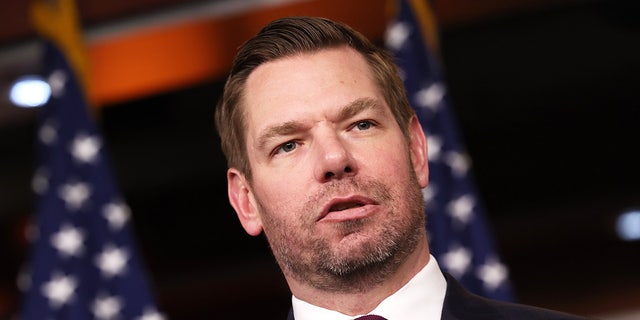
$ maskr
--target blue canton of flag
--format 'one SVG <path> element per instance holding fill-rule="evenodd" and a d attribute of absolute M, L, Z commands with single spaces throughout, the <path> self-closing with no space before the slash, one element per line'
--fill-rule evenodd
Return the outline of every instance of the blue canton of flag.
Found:
<path fill-rule="evenodd" d="M 441 78 L 437 61 L 430 53 L 423 36 L 426 32 L 424 24 L 429 22 L 421 19 L 429 19 L 429 10 L 427 0 L 400 0 L 398 16 L 388 27 L 386 38 L 387 48 L 396 56 L 406 88 L 409 101 L 415 110 L 427 136 L 430 174 L 430 185 L 422 191 L 425 199 L 430 249 L 443 269 L 455 277 L 469 290 L 486 297 L 507 301 L 512 300 L 506 267 L 502 264 L 493 247 L 490 235 L 484 221 L 484 215 L 469 174 L 470 162 L 458 137 L 452 112 L 448 107 L 446 87 Z"/>
<path fill-rule="evenodd" d="M 77 75 L 63 50 L 55 40 L 44 42 L 44 75 L 52 89 L 52 98 L 41 111 L 37 135 L 38 167 L 32 184 L 38 201 L 30 262 L 20 280 L 24 293 L 21 320 L 55 319 L 59 320 L 120 319 L 160 320 L 164 318 L 157 310 L 135 249 L 129 227 L 130 211 L 118 194 L 103 151 L 103 142 L 87 111 L 85 97 Z M 72 5 L 71 1 L 63 0 L 61 6 Z"/>

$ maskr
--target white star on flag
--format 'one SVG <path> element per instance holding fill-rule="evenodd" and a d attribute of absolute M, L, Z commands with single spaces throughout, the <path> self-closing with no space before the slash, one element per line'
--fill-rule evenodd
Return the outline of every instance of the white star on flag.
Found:
<path fill-rule="evenodd" d="M 505 280 L 506 280 L 508 275 L 508 271 L 506 267 L 495 259 L 488 259 L 487 263 L 479 267 L 476 272 L 477 276 L 482 280 L 484 285 L 487 290 L 494 290 L 502 285 Z"/>
<path fill-rule="evenodd" d="M 69 302 L 72 298 L 75 290 L 78 284 L 76 279 L 71 276 L 65 276 L 58 274 L 54 274 L 52 278 L 48 283 L 44 283 L 41 289 L 44 296 L 49 299 L 49 302 L 52 307 L 57 308 Z"/>
<path fill-rule="evenodd" d="M 137 320 L 165 320 L 165 317 L 155 309 L 151 308 L 152 309 L 147 309 L 142 316 L 136 319 Z"/>
<path fill-rule="evenodd" d="M 96 258 L 96 263 L 97 267 L 101 270 L 103 275 L 108 278 L 125 273 L 126 265 L 129 255 L 126 249 L 120 249 L 112 245 L 106 245 L 104 249 Z"/>
<path fill-rule="evenodd" d="M 456 246 L 451 250 L 443 255 L 443 264 L 454 277 L 458 278 L 464 274 L 468 269 L 471 263 L 471 252 L 467 249 L 461 246 Z"/>
<path fill-rule="evenodd" d="M 434 198 L 436 193 L 437 193 L 437 187 L 434 185 L 428 185 L 428 186 L 424 188 L 421 190 L 422 192 L 424 202 L 428 205 L 433 199 Z"/>
<path fill-rule="evenodd" d="M 120 298 L 112 296 L 100 296 L 94 301 L 92 306 L 92 310 L 96 318 L 100 320 L 112 320 L 117 318 L 122 308 L 123 304 Z"/>
<path fill-rule="evenodd" d="M 88 199 L 91 194 L 91 188 L 88 183 L 76 182 L 73 182 L 62 185 L 59 189 L 59 195 L 65 203 L 68 209 L 74 211 L 80 209 Z"/>
<path fill-rule="evenodd" d="M 57 249 L 60 254 L 66 257 L 75 256 L 79 256 L 83 252 L 83 248 L 84 234 L 81 230 L 70 225 L 63 225 L 60 230 L 60 231 L 52 235 L 51 242 L 53 246 Z"/>
<path fill-rule="evenodd" d="M 469 195 L 465 195 L 460 197 L 459 197 L 452 201 L 447 205 L 447 209 L 450 215 L 458 221 L 464 224 L 467 224 L 473 216 L 473 208 L 475 205 L 475 201 L 473 197 Z"/>
<path fill-rule="evenodd" d="M 437 111 L 439 106 L 445 95 L 445 88 L 443 84 L 439 83 L 434 83 L 427 87 L 424 87 L 416 93 L 415 99 L 419 107 L 427 108 L 435 112 Z"/>
<path fill-rule="evenodd" d="M 130 216 L 130 210 L 128 206 L 121 202 L 111 202 L 104 206 L 103 211 L 103 215 L 108 222 L 111 229 L 114 230 L 118 230 L 122 228 L 128 221 Z"/>
<path fill-rule="evenodd" d="M 398 50 L 405 44 L 411 31 L 409 25 L 405 23 L 398 22 L 391 25 L 386 31 L 386 44 L 393 49 Z"/>
<path fill-rule="evenodd" d="M 36 171 L 32 180 L 32 188 L 35 193 L 38 194 L 42 195 L 43 194 L 48 190 L 49 186 L 49 172 L 43 167 L 39 167 Z"/>
<path fill-rule="evenodd" d="M 65 87 L 68 77 L 64 70 L 59 69 L 52 72 L 49 77 L 47 82 L 51 88 L 52 96 L 58 98 L 63 95 L 65 91 Z"/>
<path fill-rule="evenodd" d="M 95 136 L 91 136 L 83 134 L 78 134 L 73 141 L 70 149 L 72 154 L 77 161 L 84 163 L 93 163 L 96 159 L 101 146 L 100 140 Z"/>
<path fill-rule="evenodd" d="M 450 166 L 455 176 L 460 177 L 464 176 L 468 172 L 470 165 L 470 161 L 466 155 L 456 151 L 452 151 L 445 154 L 444 159 L 445 163 Z"/>
<path fill-rule="evenodd" d="M 57 139 L 57 131 L 55 122 L 51 120 L 48 120 L 42 125 L 38 131 L 38 137 L 42 143 L 48 146 L 52 145 Z"/>
<path fill-rule="evenodd" d="M 429 161 L 435 161 L 439 159 L 443 143 L 442 139 L 439 136 L 435 135 L 428 135 L 427 137 L 428 153 L 428 157 Z"/>

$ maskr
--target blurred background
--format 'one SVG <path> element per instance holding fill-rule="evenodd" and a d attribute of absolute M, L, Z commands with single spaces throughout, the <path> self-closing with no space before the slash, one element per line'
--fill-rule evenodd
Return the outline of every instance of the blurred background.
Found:
<path fill-rule="evenodd" d="M 501 257 L 509 269 L 517 301 L 604 319 L 640 319 L 640 241 L 622 237 L 618 227 L 620 216 L 640 207 L 640 6 L 637 1 L 539 0 L 440 0 L 432 3 L 440 28 L 440 50 L 446 81 L 461 133 L 473 163 L 473 172 Z M 78 4 L 91 65 L 92 94 L 97 105 L 93 111 L 122 194 L 131 208 L 135 236 L 161 309 L 172 319 L 197 319 L 244 318 L 254 310 L 267 309 L 284 320 L 290 305 L 290 294 L 263 238 L 246 236 L 227 202 L 225 164 L 213 124 L 213 110 L 236 48 L 268 21 L 284 15 L 319 15 L 347 22 L 380 45 L 390 18 L 387 1 L 149 0 L 79 0 Z M 11 83 L 20 76 L 38 71 L 39 52 L 34 31 L 26 19 L 28 1 L 4 0 L 0 6 L 0 181 L 0 318 L 10 318 L 19 307 L 20 295 L 15 282 L 29 249 L 25 231 L 35 207 L 30 186 L 34 167 L 35 117 L 39 110 L 13 107 L 7 96 Z M 640 225 L 638 219 L 626 223 L 627 228 Z"/>

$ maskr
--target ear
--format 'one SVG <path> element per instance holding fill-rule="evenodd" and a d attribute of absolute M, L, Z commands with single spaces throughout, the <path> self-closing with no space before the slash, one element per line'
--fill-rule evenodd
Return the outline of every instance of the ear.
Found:
<path fill-rule="evenodd" d="M 429 177 L 427 142 L 423 128 L 415 115 L 410 120 L 409 125 L 410 147 L 412 161 L 417 178 L 420 185 L 423 188 L 428 185 Z"/>
<path fill-rule="evenodd" d="M 262 231 L 262 224 L 253 193 L 249 184 L 244 175 L 234 168 L 230 168 L 227 172 L 228 189 L 229 201 L 236 212 L 241 224 L 247 233 L 253 236 L 259 235 Z"/>

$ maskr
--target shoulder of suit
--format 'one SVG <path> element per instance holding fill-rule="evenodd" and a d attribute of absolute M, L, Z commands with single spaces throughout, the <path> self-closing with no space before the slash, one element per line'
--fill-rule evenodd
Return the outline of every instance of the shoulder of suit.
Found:
<path fill-rule="evenodd" d="M 537 307 L 488 299 L 474 294 L 463 288 L 451 275 L 445 274 L 447 282 L 447 289 L 443 309 L 442 320 L 463 320 L 467 319 L 480 320 L 508 319 L 529 320 L 584 320 L 588 318 Z"/>

